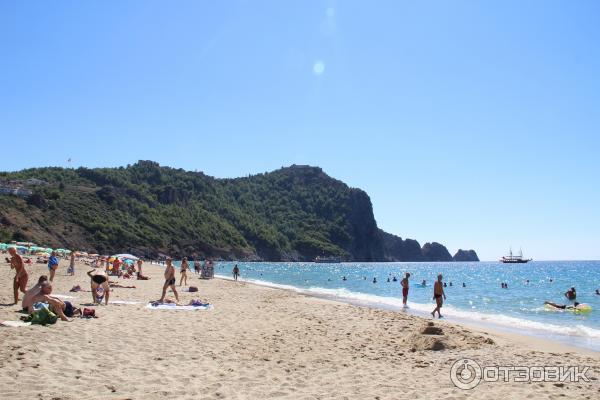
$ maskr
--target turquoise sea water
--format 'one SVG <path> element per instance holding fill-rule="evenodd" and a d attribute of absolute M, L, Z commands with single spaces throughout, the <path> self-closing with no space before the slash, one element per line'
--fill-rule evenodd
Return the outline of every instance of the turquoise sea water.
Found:
<path fill-rule="evenodd" d="M 540 262 L 534 261 L 527 264 L 475 263 L 353 263 L 331 264 L 297 263 L 238 263 L 242 278 L 254 283 L 290 289 L 308 294 L 377 307 L 400 311 L 402 306 L 402 290 L 400 281 L 406 271 L 411 273 L 409 300 L 409 312 L 426 316 L 434 308 L 432 299 L 432 285 L 438 273 L 442 273 L 447 284 L 454 284 L 445 288 L 447 299 L 442 312 L 446 319 L 488 325 L 507 330 L 545 337 L 600 351 L 600 295 L 593 294 L 600 286 L 600 261 Z M 577 302 L 591 304 L 592 311 L 584 314 L 562 311 L 549 311 L 542 305 L 545 300 L 563 304 L 573 304 L 562 295 L 570 286 L 577 289 Z M 215 266 L 216 275 L 229 278 L 234 262 L 221 262 Z M 508 289 L 501 288 L 502 281 L 508 283 Z M 421 287 L 422 279 L 427 281 L 427 287 Z M 395 275 L 399 281 L 390 280 Z M 372 283 L 374 276 L 378 282 Z M 344 275 L 348 281 L 341 280 Z"/>

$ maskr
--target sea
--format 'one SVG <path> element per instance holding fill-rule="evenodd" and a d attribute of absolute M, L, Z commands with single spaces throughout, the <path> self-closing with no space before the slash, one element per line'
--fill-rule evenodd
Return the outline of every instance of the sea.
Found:
<path fill-rule="evenodd" d="M 291 290 L 301 293 L 365 306 L 410 313 L 430 318 L 434 305 L 432 298 L 433 284 L 438 274 L 442 273 L 447 298 L 442 310 L 445 320 L 493 328 L 499 330 L 535 336 L 593 350 L 600 351 L 600 295 L 595 294 L 596 289 L 600 289 L 600 261 L 534 261 L 526 264 L 504 264 L 495 262 L 443 263 L 348 263 L 326 264 L 304 263 L 238 262 L 242 280 L 261 285 Z M 562 304 L 574 304 L 563 295 L 571 286 L 576 288 L 578 302 L 588 304 L 592 310 L 585 313 L 557 310 L 550 310 L 544 306 L 544 300 Z M 408 309 L 402 310 L 402 288 L 400 282 L 406 272 L 411 273 Z M 215 267 L 215 276 L 231 280 L 231 271 L 235 262 L 218 262 Z M 502 283 L 506 283 L 508 288 L 502 288 Z"/>

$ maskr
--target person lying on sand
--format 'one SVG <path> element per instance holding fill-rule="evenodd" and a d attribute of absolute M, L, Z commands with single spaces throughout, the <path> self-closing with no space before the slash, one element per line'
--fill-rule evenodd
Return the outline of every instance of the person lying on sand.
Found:
<path fill-rule="evenodd" d="M 15 305 L 18 304 L 19 296 L 19 291 L 26 293 L 26 287 L 28 279 L 28 274 L 26 269 L 22 258 L 17 252 L 15 248 L 11 247 L 8 251 L 11 256 L 10 262 L 11 268 L 17 270 L 13 281 L 14 303 Z"/>
<path fill-rule="evenodd" d="M 132 285 L 123 285 L 117 282 L 111 281 L 109 281 L 109 285 L 110 287 L 119 288 L 136 288 L 136 286 Z"/>
<path fill-rule="evenodd" d="M 170 287 L 174 294 L 178 303 L 179 300 L 178 294 L 175 286 L 176 282 L 175 274 L 175 270 L 172 264 L 172 260 L 169 256 L 166 260 L 166 267 L 164 275 L 165 279 L 165 283 L 164 283 L 162 291 L 162 295 L 159 302 L 164 302 L 167 290 Z"/>
<path fill-rule="evenodd" d="M 24 312 L 28 312 L 29 307 L 33 304 L 32 301 L 33 298 L 40 293 L 42 283 L 48 281 L 48 277 L 45 275 L 41 275 L 38 280 L 37 284 L 32 287 L 25 293 L 21 304 Z"/>
<path fill-rule="evenodd" d="M 546 302 L 543 303 L 546 305 L 548 305 L 558 309 L 566 309 L 573 310 L 581 303 L 576 302 L 575 301 L 573 306 L 560 304 L 555 303 L 546 301 Z"/>
<path fill-rule="evenodd" d="M 100 268 L 96 268 L 86 273 L 91 279 L 91 290 L 94 303 L 101 303 L 101 300 L 98 295 L 98 289 L 101 288 L 102 290 L 100 291 L 105 301 L 105 305 L 108 305 L 110 290 L 108 282 L 108 277 L 105 270 Z"/>
<path fill-rule="evenodd" d="M 81 314 L 81 310 L 73 306 L 70 302 L 61 300 L 55 297 L 51 296 L 52 290 L 52 284 L 48 281 L 46 281 L 41 284 L 40 293 L 33 297 L 32 303 L 28 308 L 28 313 L 30 314 L 34 313 L 33 304 L 40 302 L 48 304 L 51 311 L 52 311 L 58 315 L 62 321 L 71 322 L 71 318 L 76 314 Z"/>

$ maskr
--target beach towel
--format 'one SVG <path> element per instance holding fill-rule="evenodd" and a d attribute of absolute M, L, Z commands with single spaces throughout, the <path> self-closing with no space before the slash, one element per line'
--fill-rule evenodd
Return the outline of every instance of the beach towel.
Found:
<path fill-rule="evenodd" d="M 21 327 L 30 326 L 31 324 L 31 322 L 18 321 L 0 321 L 0 326 L 9 327 Z"/>
<path fill-rule="evenodd" d="M 188 311 L 205 310 L 209 310 L 213 308 L 212 304 L 207 303 L 202 305 L 195 306 L 191 305 L 176 305 L 171 303 L 167 303 L 154 305 L 151 303 L 149 303 L 146 308 L 156 310 L 171 310 Z"/>
<path fill-rule="evenodd" d="M 142 302 L 136 301 L 117 300 L 116 300 L 112 301 L 110 301 L 111 304 L 115 304 L 130 305 L 142 304 Z"/>

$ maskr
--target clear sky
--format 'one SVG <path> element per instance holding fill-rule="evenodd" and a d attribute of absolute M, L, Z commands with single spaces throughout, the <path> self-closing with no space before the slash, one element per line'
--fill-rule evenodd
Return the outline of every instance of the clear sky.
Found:
<path fill-rule="evenodd" d="M 379 227 L 403 237 L 445 243 L 453 254 L 458 248 L 474 248 L 484 260 L 496 260 L 511 246 L 536 259 L 600 259 L 600 1 L 431 1 L 74 1 L 32 2 L 0 1 L 0 171 L 39 166 L 80 166 L 123 166 L 143 158 L 224 178 L 268 171 L 295 163 L 321 166 L 330 175 L 370 193 Z"/>

